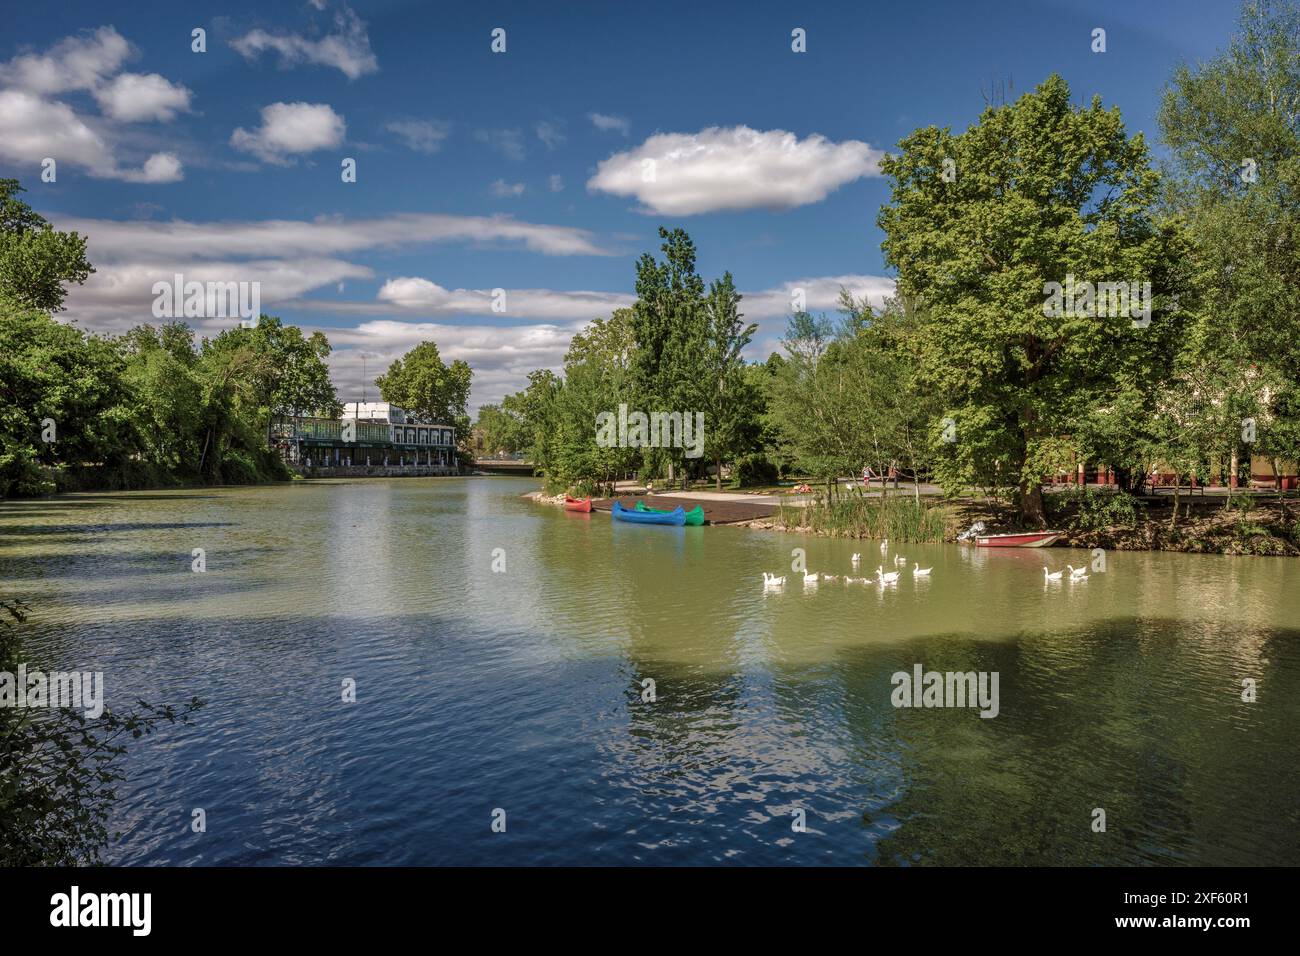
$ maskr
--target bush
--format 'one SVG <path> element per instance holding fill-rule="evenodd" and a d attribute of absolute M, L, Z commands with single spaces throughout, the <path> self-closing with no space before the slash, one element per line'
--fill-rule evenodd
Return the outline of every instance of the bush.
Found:
<path fill-rule="evenodd" d="M 778 469 L 762 453 L 751 453 L 736 460 L 733 466 L 729 487 L 734 489 L 748 486 L 774 484 L 778 477 Z"/>
<path fill-rule="evenodd" d="M 1145 505 L 1138 499 L 1122 491 L 1104 490 L 1072 487 L 1062 491 L 1045 494 L 1045 506 L 1050 521 L 1054 524 L 1064 524 L 1069 530 L 1096 531 L 1111 527 L 1135 527 L 1142 515 Z"/>

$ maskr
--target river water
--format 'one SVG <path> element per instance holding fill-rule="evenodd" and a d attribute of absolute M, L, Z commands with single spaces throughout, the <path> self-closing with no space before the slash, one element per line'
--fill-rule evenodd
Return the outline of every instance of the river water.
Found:
<path fill-rule="evenodd" d="M 1085 584 L 1046 584 L 1041 567 L 1091 563 L 1091 554 L 1061 549 L 994 552 L 947 544 L 900 548 L 934 572 L 887 588 L 826 582 L 809 592 L 792 576 L 782 593 L 763 593 L 762 571 L 788 571 L 796 547 L 815 571 L 851 573 L 851 553 L 863 552 L 862 575 L 882 563 L 877 542 L 846 542 L 737 528 L 671 528 L 613 524 L 607 514 L 574 515 L 520 498 L 537 483 L 509 478 L 305 481 L 277 487 L 86 495 L 0 505 L 0 589 L 32 604 L 26 651 L 42 668 L 104 671 L 110 705 L 207 699 L 193 723 L 132 743 L 107 861 L 130 864 L 711 864 L 1300 864 L 1300 564 L 1288 559 L 1113 552 Z M 893 674 L 923 671 L 997 673 L 997 717 L 983 718 L 976 707 L 895 708 Z M 206 833 L 191 830 L 194 809 L 205 811 Z M 1257 699 L 1242 701 L 1243 680 L 1256 681 Z M 356 681 L 356 702 L 343 702 L 345 680 Z M 191 570 L 201 547 L 207 571 Z"/>

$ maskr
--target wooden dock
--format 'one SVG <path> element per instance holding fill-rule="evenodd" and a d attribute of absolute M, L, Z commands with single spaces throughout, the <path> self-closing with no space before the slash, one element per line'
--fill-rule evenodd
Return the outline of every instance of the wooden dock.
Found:
<path fill-rule="evenodd" d="M 593 499 L 592 506 L 593 511 L 611 512 L 615 499 L 625 509 L 634 510 L 637 501 L 643 501 L 647 507 L 670 510 L 679 506 L 688 511 L 698 505 L 703 507 L 706 524 L 727 524 L 769 517 L 776 512 L 776 505 L 753 502 L 687 498 L 668 495 L 647 496 L 620 496 L 616 499 L 609 498 Z"/>

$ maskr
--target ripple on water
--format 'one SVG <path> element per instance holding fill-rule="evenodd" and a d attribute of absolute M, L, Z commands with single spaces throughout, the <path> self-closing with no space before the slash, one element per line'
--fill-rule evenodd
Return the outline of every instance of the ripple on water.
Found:
<path fill-rule="evenodd" d="M 0 586 L 34 604 L 28 651 L 49 665 L 103 669 L 111 702 L 208 700 L 192 726 L 167 728 L 132 747 L 114 824 L 123 834 L 108 856 L 117 863 L 751 863 L 910 864 L 1300 863 L 1300 766 L 1291 736 L 1300 707 L 1300 573 L 1290 561 L 1118 553 L 1087 585 L 1043 586 L 1041 565 L 1082 564 L 1069 551 L 1002 555 L 949 546 L 907 545 L 903 553 L 935 569 L 930 580 L 762 593 L 761 571 L 789 572 L 792 547 L 804 548 L 811 569 L 845 574 L 853 550 L 876 559 L 876 545 L 725 528 L 639 528 L 535 506 L 516 497 L 530 484 L 512 480 L 404 480 L 66 498 L 0 506 Z M 1001 713 L 991 721 L 963 709 L 894 709 L 891 676 L 920 662 L 926 669 L 998 672 Z M 1108 813 L 1104 841 L 1089 827 L 1096 807 Z M 191 811 L 206 810 L 208 834 L 190 832 Z M 507 834 L 490 832 L 492 809 L 507 811 Z M 1258 680 L 1258 701 L 1241 701 L 1242 680 Z M 204 548 L 208 571 L 190 571 L 192 548 Z M 343 680 L 356 681 L 356 703 L 342 703 Z M 808 832 L 790 827 L 802 810 Z"/>

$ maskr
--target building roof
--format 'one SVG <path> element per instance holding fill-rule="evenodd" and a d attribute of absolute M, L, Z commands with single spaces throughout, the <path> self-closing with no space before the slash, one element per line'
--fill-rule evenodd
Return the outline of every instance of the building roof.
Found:
<path fill-rule="evenodd" d="M 363 402 L 355 401 L 343 403 L 342 418 L 361 421 L 380 422 L 397 425 L 422 425 L 426 427 L 434 427 L 449 428 L 453 426 L 442 423 L 425 423 L 408 420 L 407 412 L 401 408 L 388 402 Z"/>

